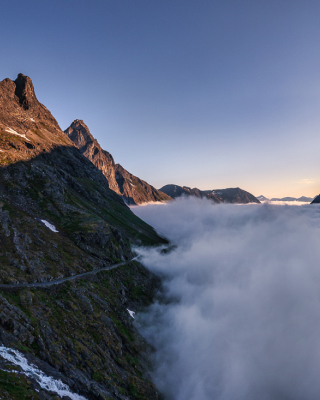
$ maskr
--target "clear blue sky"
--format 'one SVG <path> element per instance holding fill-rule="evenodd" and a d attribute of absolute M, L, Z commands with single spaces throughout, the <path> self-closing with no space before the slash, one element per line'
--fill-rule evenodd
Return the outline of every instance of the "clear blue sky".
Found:
<path fill-rule="evenodd" d="M 19 71 L 30 76 L 34 83 L 38 99 L 50 109 L 62 128 L 66 129 L 75 118 L 83 119 L 103 147 L 112 153 L 116 161 L 133 173 L 157 187 L 170 183 L 208 189 L 238 186 L 257 195 L 263 194 L 267 196 L 304 195 L 314 196 L 320 192 L 320 21 L 320 1 L 264 0 L 106 0 L 3 1 L 0 18 L 1 51 L 0 80 L 8 77 L 14 80 Z"/>

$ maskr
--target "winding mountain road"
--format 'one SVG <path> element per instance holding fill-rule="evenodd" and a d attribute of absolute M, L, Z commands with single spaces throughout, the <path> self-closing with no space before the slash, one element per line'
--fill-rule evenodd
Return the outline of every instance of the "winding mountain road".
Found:
<path fill-rule="evenodd" d="M 78 279 L 83 277 L 92 275 L 102 271 L 111 270 L 123 265 L 127 264 L 137 259 L 141 256 L 137 256 L 133 258 L 133 259 L 108 266 L 84 273 L 63 278 L 58 279 L 50 281 L 33 283 L 6 284 L 0 284 L 0 289 L 24 288 L 29 287 L 29 288 L 46 287 L 55 285 L 63 283 L 67 281 Z"/>

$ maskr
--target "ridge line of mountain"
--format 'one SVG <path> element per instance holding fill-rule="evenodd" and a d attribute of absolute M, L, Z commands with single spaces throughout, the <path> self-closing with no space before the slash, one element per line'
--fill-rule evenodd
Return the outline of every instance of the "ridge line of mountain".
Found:
<path fill-rule="evenodd" d="M 238 188 L 231 188 L 211 190 L 201 190 L 197 188 L 192 188 L 185 186 L 180 186 L 172 184 L 168 184 L 159 189 L 174 199 L 178 197 L 185 196 L 191 196 L 201 198 L 205 198 L 209 199 L 215 203 L 239 203 L 243 204 L 254 203 L 261 203 L 258 199 L 250 193 L 242 189 Z"/>
<path fill-rule="evenodd" d="M 37 100 L 31 78 L 19 73 L 17 80 L 5 79 L 0 84 L 0 284 L 26 284 L 36 281 L 41 283 L 98 270 L 107 264 L 125 263 L 133 257 L 132 245 L 156 246 L 169 242 L 157 234 L 153 228 L 133 214 L 120 195 L 110 189 L 107 178 L 92 162 L 87 159 L 61 129 L 49 110 Z M 69 386 L 73 393 L 77 393 L 89 400 L 133 399 L 158 400 L 159 394 L 149 376 L 151 347 L 132 324 L 132 318 L 126 309 L 134 311 L 151 303 L 161 283 L 160 279 L 136 260 L 100 274 L 92 274 L 85 279 L 73 280 L 45 288 L 14 288 L 10 290 L 0 289 L 0 343 L 8 348 L 18 350 L 34 364 Z M 0 356 L 0 382 L 14 382 L 8 399 L 15 400 L 31 397 L 35 400 L 50 400 L 62 398 L 40 386 L 35 379 L 27 378 Z M 53 231 L 48 229 L 42 221 L 49 221 L 57 228 Z"/>
<path fill-rule="evenodd" d="M 261 201 L 288 201 L 296 202 L 294 201 L 310 203 L 311 202 L 315 199 L 315 197 L 313 198 L 305 196 L 302 196 L 298 198 L 287 196 L 288 197 L 278 198 L 273 198 L 269 199 L 262 195 L 256 197 Z"/>
<path fill-rule="evenodd" d="M 110 188 L 123 197 L 124 201 L 129 205 L 135 205 L 150 202 L 167 201 L 172 199 L 164 193 L 158 190 L 151 185 L 130 173 L 119 164 L 116 164 L 111 154 L 105 150 L 102 149 L 98 141 L 94 138 L 86 124 L 82 120 L 76 119 L 71 124 L 64 132 L 86 158 L 90 160 L 104 175 L 107 178 Z"/>

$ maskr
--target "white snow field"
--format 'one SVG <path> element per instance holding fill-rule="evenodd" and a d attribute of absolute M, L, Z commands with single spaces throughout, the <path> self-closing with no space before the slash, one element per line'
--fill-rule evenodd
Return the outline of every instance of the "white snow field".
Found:
<path fill-rule="evenodd" d="M 7 127 L 7 129 L 5 129 L 6 132 L 19 136 L 27 140 L 27 141 L 31 141 L 25 136 L 27 135 L 21 134 L 20 134 L 11 128 Z"/>

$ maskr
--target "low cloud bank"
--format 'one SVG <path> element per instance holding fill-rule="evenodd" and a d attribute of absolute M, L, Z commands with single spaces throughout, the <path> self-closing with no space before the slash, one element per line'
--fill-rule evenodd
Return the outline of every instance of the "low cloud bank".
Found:
<path fill-rule="evenodd" d="M 282 205 L 299 206 L 306 205 L 310 204 L 310 202 L 292 201 L 264 201 L 261 203 L 271 203 L 273 205 Z"/>
<path fill-rule="evenodd" d="M 146 313 L 137 316 L 144 334 L 157 350 L 154 375 L 154 382 L 170 400 L 313 400 L 320 397 L 320 209 L 317 205 L 296 207 L 291 206 L 255 205 L 214 205 L 206 200 L 188 198 L 174 201 L 162 206 L 152 205 L 133 209 L 135 213 L 179 246 L 169 254 L 161 254 L 155 250 L 140 250 L 144 264 L 164 277 L 165 287 L 165 301 L 158 302 L 151 306 Z"/>

